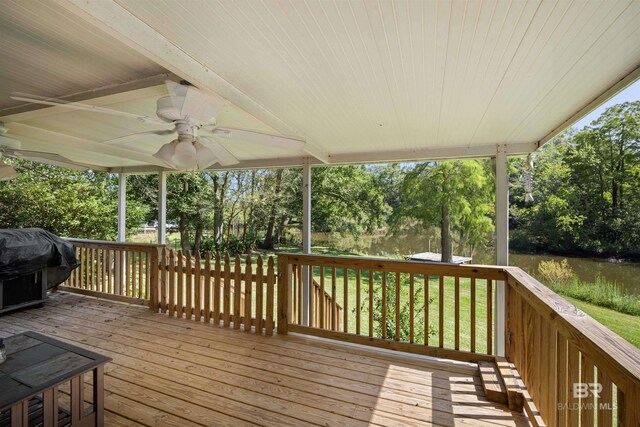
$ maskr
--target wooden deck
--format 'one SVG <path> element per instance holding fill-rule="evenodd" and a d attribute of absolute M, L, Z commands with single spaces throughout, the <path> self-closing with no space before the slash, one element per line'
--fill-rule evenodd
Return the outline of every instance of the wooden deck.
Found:
<path fill-rule="evenodd" d="M 445 426 L 460 425 L 494 426 L 529 425 L 526 416 L 510 412 L 506 406 L 486 401 L 483 395 L 477 366 L 464 363 L 435 360 L 295 335 L 267 337 L 154 314 L 146 308 L 64 293 L 53 294 L 44 308 L 25 310 L 0 317 L 0 336 L 4 337 L 27 330 L 34 330 L 90 349 L 113 358 L 105 369 L 106 425 L 188 426 L 195 425 L 266 425 L 273 426 L 328 425 L 441 425 Z"/>

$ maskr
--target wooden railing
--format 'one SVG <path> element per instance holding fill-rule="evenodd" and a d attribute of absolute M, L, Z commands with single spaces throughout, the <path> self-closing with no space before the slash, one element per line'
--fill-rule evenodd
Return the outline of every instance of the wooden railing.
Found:
<path fill-rule="evenodd" d="M 518 268 L 508 268 L 506 340 L 506 357 L 515 366 L 525 387 L 525 407 L 531 420 L 536 424 L 546 424 L 550 426 L 640 426 L 640 351 L 534 279 Z"/>
<path fill-rule="evenodd" d="M 290 254 L 278 254 L 276 271 L 274 258 L 251 257 L 230 259 L 228 255 L 184 256 L 157 245 L 87 241 L 72 239 L 81 265 L 64 284 L 67 290 L 148 305 L 150 309 L 174 316 L 266 334 L 296 332 L 390 349 L 467 361 L 497 361 L 508 388 L 515 388 L 520 396 L 524 395 L 524 406 L 533 425 L 568 426 L 640 426 L 640 351 L 516 267 L 461 266 L 403 261 Z M 504 284 L 506 293 L 505 360 L 493 356 L 494 332 L 495 288 Z M 303 325 L 304 312 L 303 287 L 305 282 L 312 284 L 308 309 L 309 326 Z"/>
<path fill-rule="evenodd" d="M 72 272 L 70 276 L 62 285 L 79 292 L 127 302 L 148 305 L 154 290 L 153 284 L 157 283 L 159 251 L 162 245 L 127 243 L 73 239 L 68 239 L 75 247 L 76 256 L 80 262 L 80 266 Z"/>
<path fill-rule="evenodd" d="M 158 298 L 153 305 L 162 312 L 174 317 L 191 319 L 228 327 L 250 331 L 272 335 L 275 327 L 275 292 L 276 280 L 273 257 L 268 257 L 265 262 L 261 256 L 254 257 L 248 256 L 243 259 L 238 255 L 231 259 L 228 255 L 206 253 L 203 258 L 197 253 L 193 257 L 188 253 L 183 256 L 181 252 L 163 249 L 160 259 L 160 273 L 156 294 Z"/>
<path fill-rule="evenodd" d="M 342 306 L 339 303 L 333 304 L 333 297 L 313 278 L 312 296 L 311 299 L 313 306 L 312 310 L 313 315 L 310 319 L 311 326 L 316 326 L 325 329 L 332 329 L 332 320 L 337 319 L 336 327 L 339 331 L 343 330 L 342 326 L 343 312 Z M 298 265 L 295 269 L 292 269 L 292 301 L 296 302 L 292 307 L 292 311 L 291 315 L 297 324 L 301 324 L 303 313 L 302 300 L 303 285 L 302 266 Z M 336 313 L 334 317 L 332 313 Z"/>
<path fill-rule="evenodd" d="M 493 314 L 494 280 L 505 279 L 505 271 L 497 267 L 459 266 L 403 261 L 290 254 L 278 254 L 280 299 L 279 306 L 280 333 L 292 331 L 418 353 L 470 361 L 493 360 Z M 318 298 L 318 292 L 311 292 L 308 325 L 303 325 L 300 311 L 303 304 L 301 287 L 303 271 L 306 271 L 308 283 L 319 283 L 319 295 L 327 293 L 331 299 Z M 343 307 L 341 320 L 336 309 L 340 305 Z M 334 309 L 327 311 L 326 304 L 331 304 Z"/>

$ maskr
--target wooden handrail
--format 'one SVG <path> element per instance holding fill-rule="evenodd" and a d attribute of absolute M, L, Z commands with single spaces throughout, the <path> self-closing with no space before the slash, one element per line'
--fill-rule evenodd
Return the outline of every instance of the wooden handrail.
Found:
<path fill-rule="evenodd" d="M 612 385 L 617 386 L 618 398 L 617 425 L 638 426 L 640 422 L 640 351 L 629 343 L 575 307 L 519 268 L 509 267 L 507 271 L 507 314 L 506 355 L 520 373 L 525 386 L 531 393 L 531 399 L 546 422 L 552 424 L 574 423 L 581 418 L 584 426 L 594 419 L 594 411 L 598 411 L 599 422 L 604 425 L 615 420 L 615 414 L 597 407 L 590 390 L 582 401 L 585 405 L 578 405 L 572 384 L 581 383 L 580 387 L 590 387 L 592 383 L 602 388 L 603 397 L 596 402 L 613 405 Z M 528 349 L 532 342 L 540 342 L 540 349 Z M 594 368 L 598 375 L 594 377 Z"/>
<path fill-rule="evenodd" d="M 493 359 L 493 280 L 506 280 L 506 271 L 503 267 L 468 265 L 457 265 L 399 260 L 390 260 L 370 258 L 279 253 L 279 289 L 282 285 L 285 303 L 294 308 L 295 318 L 283 310 L 279 321 L 294 326 L 293 330 L 328 337 L 340 336 L 343 340 L 437 356 L 442 355 L 445 348 L 448 355 L 466 361 Z M 309 317 L 316 322 L 310 326 L 301 326 L 300 308 L 303 292 L 297 288 L 302 284 L 298 273 L 303 266 L 308 266 L 309 277 L 317 276 L 322 290 L 331 297 L 329 311 L 323 297 L 318 307 L 311 303 Z M 461 310 L 461 293 L 468 290 L 471 294 L 465 309 Z M 455 328 L 448 329 L 447 316 L 455 315 Z M 430 324 L 428 319 L 437 313 L 437 321 Z M 424 301 L 423 308 L 416 309 L 417 300 Z M 434 332 L 438 335 L 429 341 L 429 336 Z M 461 320 L 470 313 L 470 320 Z M 419 292 L 419 296 L 414 299 L 414 292 Z M 432 301 L 435 307 L 428 307 Z M 459 340 L 464 333 L 465 340 Z"/>

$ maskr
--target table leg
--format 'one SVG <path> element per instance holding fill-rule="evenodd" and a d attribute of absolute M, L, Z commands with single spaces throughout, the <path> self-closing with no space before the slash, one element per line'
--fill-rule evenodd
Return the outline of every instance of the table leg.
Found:
<path fill-rule="evenodd" d="M 57 427 L 58 413 L 58 387 L 51 387 L 53 388 L 43 391 L 43 427 Z"/>
<path fill-rule="evenodd" d="M 80 422 L 83 415 L 84 404 L 83 391 L 84 384 L 82 375 L 71 378 L 71 418 L 72 424 Z"/>
<path fill-rule="evenodd" d="M 94 409 L 96 420 L 95 425 L 99 427 L 104 427 L 104 367 L 105 366 L 101 365 L 93 369 L 93 395 Z"/>
<path fill-rule="evenodd" d="M 26 400 L 11 406 L 11 427 L 22 427 L 28 425 L 28 401 Z"/>

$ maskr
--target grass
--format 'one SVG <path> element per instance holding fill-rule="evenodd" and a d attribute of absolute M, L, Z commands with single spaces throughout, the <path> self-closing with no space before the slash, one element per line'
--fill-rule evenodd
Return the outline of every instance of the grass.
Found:
<path fill-rule="evenodd" d="M 570 297 L 564 297 L 570 302 L 593 318 L 625 339 L 636 347 L 640 348 L 640 317 L 622 313 L 606 308 L 601 307 Z"/>
<path fill-rule="evenodd" d="M 596 278 L 596 283 L 591 283 L 583 282 L 574 277 L 570 281 L 563 283 L 556 283 L 548 284 L 548 287 L 558 294 L 588 303 L 597 306 L 614 310 L 618 312 L 634 316 L 640 316 L 640 299 L 636 296 L 625 293 L 617 284 L 608 282 L 600 277 Z"/>

